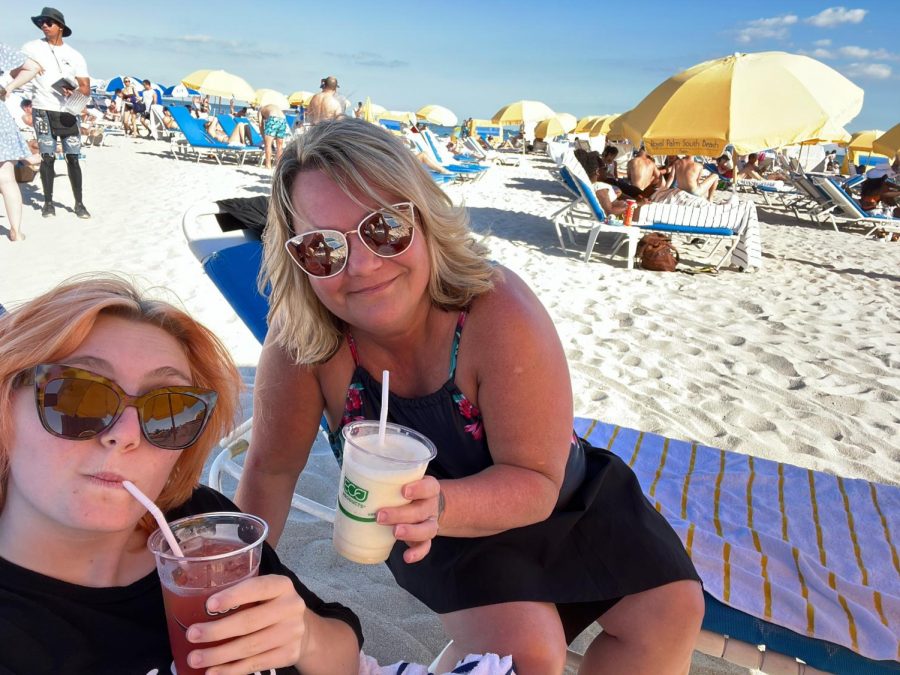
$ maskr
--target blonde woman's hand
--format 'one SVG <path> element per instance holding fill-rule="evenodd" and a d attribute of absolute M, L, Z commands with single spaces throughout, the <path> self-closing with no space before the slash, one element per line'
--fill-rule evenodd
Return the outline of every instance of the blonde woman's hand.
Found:
<path fill-rule="evenodd" d="M 438 534 L 439 496 L 441 492 L 439 482 L 434 477 L 426 476 L 421 479 L 404 485 L 402 491 L 404 498 L 409 499 L 410 503 L 402 506 L 381 508 L 377 514 L 377 523 L 385 525 L 393 525 L 394 537 L 410 546 L 403 554 L 404 562 L 409 563 L 419 562 L 427 555 L 431 547 L 431 540 Z"/>

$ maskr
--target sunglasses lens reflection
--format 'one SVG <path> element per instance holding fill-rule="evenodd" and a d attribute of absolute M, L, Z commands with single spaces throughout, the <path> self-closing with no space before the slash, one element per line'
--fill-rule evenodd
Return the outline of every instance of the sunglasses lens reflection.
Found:
<path fill-rule="evenodd" d="M 288 241 L 288 250 L 293 258 L 302 269 L 312 276 L 319 277 L 327 277 L 335 275 L 342 270 L 346 262 L 348 251 L 346 238 L 342 233 L 335 231 L 323 231 L 319 230 Z"/>
<path fill-rule="evenodd" d="M 361 238 L 368 248 L 378 255 L 384 257 L 393 257 L 405 251 L 411 243 L 413 234 L 413 222 L 411 210 L 407 209 L 397 209 L 401 212 L 399 216 L 389 212 L 380 212 L 373 214 L 363 222 L 360 228 Z"/>
<path fill-rule="evenodd" d="M 161 393 L 145 401 L 141 411 L 141 421 L 145 436 L 152 444 L 165 449 L 178 449 L 187 447 L 196 440 L 203 428 L 208 412 L 207 403 L 187 393 Z"/>
<path fill-rule="evenodd" d="M 94 437 L 109 426 L 119 406 L 119 398 L 115 391 L 106 385 L 91 380 L 72 378 L 62 378 L 49 381 L 45 387 L 41 414 L 47 426 L 60 436 L 71 439 L 85 439 Z"/>

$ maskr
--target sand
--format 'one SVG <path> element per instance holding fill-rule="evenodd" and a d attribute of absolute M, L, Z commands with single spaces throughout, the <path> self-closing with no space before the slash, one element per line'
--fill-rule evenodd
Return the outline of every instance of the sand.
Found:
<path fill-rule="evenodd" d="M 892 299 L 900 287 L 897 266 L 900 244 L 863 239 L 859 230 L 837 232 L 760 205 L 765 268 L 755 273 L 721 272 L 717 277 L 628 271 L 621 256 L 612 261 L 600 254 L 609 242 L 601 238 L 591 262 L 561 251 L 548 216 L 562 204 L 565 192 L 548 174 L 549 162 L 531 157 L 519 167 L 494 166 L 483 180 L 447 191 L 470 208 L 473 227 L 490 247 L 492 257 L 523 277 L 541 298 L 557 327 L 569 361 L 577 414 L 850 477 L 900 484 L 900 449 L 897 444 L 900 349 L 900 312 Z M 63 162 L 57 162 L 56 218 L 40 218 L 39 181 L 27 186 L 23 228 L 28 240 L 15 243 L 6 240 L 7 220 L 0 216 L 0 303 L 11 307 L 80 272 L 115 271 L 134 277 L 143 285 L 168 288 L 168 296 L 213 329 L 229 347 L 248 385 L 244 414 L 248 416 L 259 346 L 204 274 L 181 234 L 181 214 L 195 202 L 267 193 L 269 173 L 257 167 L 174 161 L 166 143 L 117 137 L 107 147 L 87 148 L 83 167 L 86 204 L 94 218 L 80 221 L 71 211 L 73 202 Z M 438 620 L 429 610 L 397 588 L 384 566 L 364 567 L 341 560 L 330 547 L 330 527 L 303 516 L 292 517 L 280 548 L 288 564 L 321 595 L 348 603 L 361 615 L 367 638 L 366 651 L 386 664 L 402 658 L 428 663 L 446 642 Z M 303 479 L 302 491 L 332 502 L 338 474 L 326 448 L 319 446 Z M 691 672 L 746 672 L 700 654 Z"/>

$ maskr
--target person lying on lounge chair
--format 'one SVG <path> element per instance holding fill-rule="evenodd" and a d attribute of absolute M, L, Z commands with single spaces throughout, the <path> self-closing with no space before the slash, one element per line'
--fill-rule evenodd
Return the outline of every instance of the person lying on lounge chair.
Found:
<path fill-rule="evenodd" d="M 165 129 L 170 130 L 177 129 L 179 128 L 177 123 L 167 106 L 163 107 L 162 122 Z"/>
<path fill-rule="evenodd" d="M 159 526 L 122 485 L 127 479 L 155 502 L 168 521 L 201 513 L 238 510 L 224 495 L 198 484 L 205 460 L 218 440 L 233 428 L 242 380 L 223 343 L 181 309 L 145 296 L 127 282 L 114 277 L 97 277 L 63 284 L 0 317 L 0 467 L 0 668 L 0 672 L 45 675 L 64 673 L 165 673 L 174 672 L 161 583 L 147 540 Z M 265 543 L 259 557 L 259 573 L 212 594 L 187 626 L 190 644 L 187 661 L 200 672 L 348 675 L 358 673 L 362 634 L 357 616 L 338 603 L 325 603 L 282 564 L 274 550 Z"/>
<path fill-rule="evenodd" d="M 252 145 L 252 135 L 248 124 L 244 122 L 238 122 L 230 135 L 226 134 L 224 130 L 216 117 L 210 116 L 205 123 L 204 127 L 208 134 L 216 140 L 234 147 L 242 147 Z"/>
<path fill-rule="evenodd" d="M 900 217 L 900 186 L 894 184 L 888 180 L 886 169 L 873 169 L 868 172 L 865 180 L 860 187 L 860 196 L 858 201 L 862 209 L 874 216 L 881 216 Z"/>
<path fill-rule="evenodd" d="M 734 175 L 734 166 L 731 157 L 727 154 L 723 154 L 716 158 L 716 171 L 721 178 L 727 180 L 733 179 Z"/>
<path fill-rule="evenodd" d="M 738 173 L 738 179 L 743 178 L 757 180 L 778 180 L 785 181 L 791 178 L 780 171 L 772 171 L 764 173 L 758 165 L 758 153 L 750 153 L 747 157 L 747 161 L 743 168 Z"/>
<path fill-rule="evenodd" d="M 418 128 L 405 122 L 401 122 L 400 127 L 401 133 L 407 146 L 414 156 L 431 171 L 446 175 L 454 173 L 438 163 L 427 154 L 419 149 L 420 145 L 412 134 L 419 134 Z"/>
<path fill-rule="evenodd" d="M 607 176 L 606 169 L 601 159 L 601 155 L 597 151 L 586 152 L 582 150 L 576 150 L 575 154 L 585 171 L 591 183 L 592 188 L 601 206 L 606 214 L 620 215 L 627 210 L 627 203 L 625 199 L 609 180 Z"/>

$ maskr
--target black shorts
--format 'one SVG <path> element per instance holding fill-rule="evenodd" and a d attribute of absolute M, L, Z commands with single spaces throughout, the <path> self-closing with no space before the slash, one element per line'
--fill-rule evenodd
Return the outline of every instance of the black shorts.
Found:
<path fill-rule="evenodd" d="M 571 603 L 560 603 L 556 605 L 564 630 L 567 645 L 572 643 L 578 635 L 621 600 L 621 597 L 607 600 Z"/>

